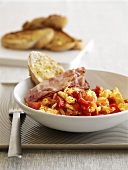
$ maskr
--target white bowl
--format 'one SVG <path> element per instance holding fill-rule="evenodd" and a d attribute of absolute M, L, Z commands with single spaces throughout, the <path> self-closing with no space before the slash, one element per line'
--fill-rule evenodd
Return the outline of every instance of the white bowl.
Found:
<path fill-rule="evenodd" d="M 25 99 L 27 93 L 34 85 L 31 80 L 32 79 L 28 78 L 21 82 L 15 87 L 14 92 L 14 96 L 17 102 L 26 114 L 41 124 L 48 127 L 59 130 L 63 131 L 74 132 L 92 132 L 107 129 L 115 126 L 127 120 L 128 118 L 128 110 L 126 111 L 108 115 L 96 116 L 92 116 L 88 117 L 84 116 L 68 116 L 58 115 L 47 113 L 45 113 L 41 111 L 35 110 L 26 106 L 24 103 L 24 97 Z M 91 87 L 91 88 L 95 88 L 97 84 L 98 85 L 102 86 L 103 88 L 112 89 L 115 87 L 118 87 L 122 94 L 124 98 L 128 98 L 128 77 L 114 73 L 104 71 L 88 70 L 87 71 L 85 75 L 86 80 L 88 81 Z"/>

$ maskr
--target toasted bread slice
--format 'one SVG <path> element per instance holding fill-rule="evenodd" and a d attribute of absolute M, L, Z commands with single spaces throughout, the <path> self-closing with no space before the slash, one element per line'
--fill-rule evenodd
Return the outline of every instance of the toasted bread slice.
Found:
<path fill-rule="evenodd" d="M 2 47 L 3 46 L 7 48 L 16 49 L 18 49 L 23 50 L 35 48 L 43 48 L 45 46 L 53 39 L 54 35 L 54 30 L 51 28 L 43 28 L 45 29 L 28 30 L 21 31 L 15 32 L 10 33 L 3 36 L 1 40 Z"/>
<path fill-rule="evenodd" d="M 47 27 L 51 27 L 55 29 L 63 29 L 67 23 L 67 18 L 65 16 L 57 15 L 51 15 L 47 17 L 44 17 L 36 18 L 29 22 L 30 21 L 25 22 L 22 27 L 23 30 L 35 29 Z"/>
<path fill-rule="evenodd" d="M 73 48 L 75 45 L 76 44 L 75 39 L 66 33 L 62 31 L 55 30 L 55 34 L 53 40 L 45 46 L 46 49 L 54 51 L 62 51 L 69 50 L 73 49 Z"/>
<path fill-rule="evenodd" d="M 44 26 L 42 26 L 42 23 L 47 19 L 43 17 L 39 17 L 41 18 L 36 18 L 31 21 L 27 21 L 22 25 L 22 29 L 25 30 L 30 30 L 37 29 L 44 28 Z"/>
<path fill-rule="evenodd" d="M 85 47 L 85 43 L 81 40 L 75 39 L 75 47 L 74 45 L 73 50 L 81 50 Z"/>
<path fill-rule="evenodd" d="M 61 64 L 55 61 L 45 54 L 41 53 L 42 52 L 32 51 L 29 56 L 28 59 L 28 63 L 29 73 L 33 82 L 35 82 L 35 84 L 38 84 L 44 81 L 45 80 L 55 76 L 61 74 L 65 72 L 65 70 Z"/>

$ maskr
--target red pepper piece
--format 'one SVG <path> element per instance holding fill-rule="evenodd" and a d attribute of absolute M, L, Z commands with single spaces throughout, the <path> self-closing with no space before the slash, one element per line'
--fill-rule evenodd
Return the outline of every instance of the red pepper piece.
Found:
<path fill-rule="evenodd" d="M 36 110 L 40 110 L 39 109 L 41 106 L 41 102 L 28 102 L 27 105 L 32 108 Z"/>
<path fill-rule="evenodd" d="M 82 116 L 91 116 L 91 113 L 90 113 L 86 111 L 81 111 L 83 112 L 79 115 Z"/>
<path fill-rule="evenodd" d="M 78 97 L 78 92 L 77 91 L 73 91 L 72 93 L 72 97 L 73 97 L 77 99 Z"/>
<path fill-rule="evenodd" d="M 85 101 L 93 101 L 94 99 L 92 96 L 84 95 L 83 98 Z"/>
<path fill-rule="evenodd" d="M 74 106 L 75 111 L 80 111 L 81 109 L 80 105 L 77 103 L 72 104 L 73 108 Z"/>
<path fill-rule="evenodd" d="M 76 98 L 77 99 L 81 97 L 81 95 L 82 97 L 81 92 L 75 91 L 72 92 L 72 97 Z"/>
<path fill-rule="evenodd" d="M 63 109 L 65 106 L 65 102 L 60 96 L 56 96 L 56 99 L 58 108 Z"/>
<path fill-rule="evenodd" d="M 108 99 L 109 103 L 110 104 L 114 104 L 115 103 L 115 99 L 111 97 L 106 98 Z"/>
<path fill-rule="evenodd" d="M 115 110 L 110 113 L 114 113 L 121 112 L 121 111 L 116 104 L 112 104 L 111 103 L 110 108 L 113 108 L 114 106 Z"/>
<path fill-rule="evenodd" d="M 90 106 L 90 102 L 83 99 L 84 98 L 79 98 L 78 101 L 79 104 L 85 106 L 87 108 L 91 107 Z"/>
<path fill-rule="evenodd" d="M 95 111 L 91 113 L 91 116 L 97 116 L 99 114 Z"/>
<path fill-rule="evenodd" d="M 97 97 L 99 97 L 100 89 L 101 89 L 100 86 L 96 86 L 96 88 L 94 90 L 95 94 L 96 92 Z"/>

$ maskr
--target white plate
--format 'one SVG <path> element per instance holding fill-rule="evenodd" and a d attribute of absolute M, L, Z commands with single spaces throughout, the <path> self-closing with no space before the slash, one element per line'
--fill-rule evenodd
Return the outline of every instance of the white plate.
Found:
<path fill-rule="evenodd" d="M 78 67 L 80 63 L 82 56 L 83 58 L 85 54 L 91 51 L 94 46 L 94 40 L 90 40 L 86 45 L 84 49 L 80 51 L 81 50 L 75 50 L 60 52 L 54 52 L 46 50 L 40 50 L 40 52 L 45 53 L 51 57 L 54 60 L 60 63 L 64 66 L 65 69 L 69 69 Z M 29 53 L 33 50 L 28 50 L 24 51 L 18 50 L 7 49 L 1 46 L 0 47 L 0 64 L 3 65 L 21 66 L 27 66 L 27 59 L 29 55 Z"/>
<path fill-rule="evenodd" d="M 17 102 L 20 106 L 25 112 L 26 114 L 38 122 L 48 127 L 59 130 L 71 132 L 90 132 L 102 130 L 110 128 L 115 126 L 127 120 L 128 118 L 128 110 L 126 111 L 108 115 L 96 116 L 92 116 L 88 117 L 84 116 L 65 116 L 46 113 L 32 109 L 28 107 L 24 104 L 24 97 L 25 99 L 27 93 L 34 85 L 31 80 L 32 79 L 28 78 L 17 85 L 14 90 L 14 96 Z M 106 89 L 113 89 L 114 87 L 118 87 L 122 94 L 124 98 L 128 98 L 128 77 L 114 73 L 102 71 L 91 70 L 87 70 L 85 77 L 86 79 L 89 83 L 92 89 L 93 88 L 97 86 L 95 85 L 99 85 Z"/>

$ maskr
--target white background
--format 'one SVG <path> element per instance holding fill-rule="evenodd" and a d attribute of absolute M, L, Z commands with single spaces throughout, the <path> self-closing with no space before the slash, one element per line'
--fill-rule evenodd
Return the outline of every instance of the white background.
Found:
<path fill-rule="evenodd" d="M 88 69 L 95 69 L 115 72 L 121 74 L 128 75 L 128 1 L 119 1 L 111 0 L 113 1 L 102 0 L 104 1 L 98 0 L 47 0 L 39 1 L 35 0 L 30 2 L 29 0 L 25 1 L 9 1 L 5 0 L 0 2 L 0 36 L 1 36 L 9 32 L 20 30 L 22 25 L 26 21 L 31 21 L 32 19 L 37 17 L 48 16 L 52 14 L 58 14 L 67 16 L 68 20 L 68 23 L 64 30 L 71 35 L 79 39 L 83 39 L 86 42 L 91 39 L 95 39 L 95 47 L 91 54 L 85 56 L 81 62 L 81 66 L 85 66 Z M 25 75 L 27 74 L 25 69 Z M 17 55 L 18 58 L 18 52 Z"/>

